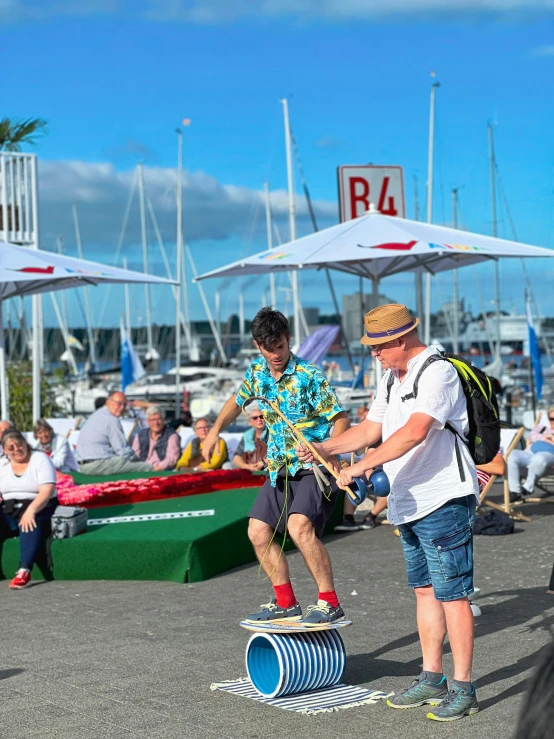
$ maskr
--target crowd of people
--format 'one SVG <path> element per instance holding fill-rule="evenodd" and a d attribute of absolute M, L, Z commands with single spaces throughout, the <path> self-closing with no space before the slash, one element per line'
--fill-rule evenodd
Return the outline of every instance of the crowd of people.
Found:
<path fill-rule="evenodd" d="M 106 398 L 97 399 L 97 407 L 80 430 L 76 449 L 44 419 L 38 419 L 34 427 L 32 441 L 16 429 L 9 420 L 0 421 L 0 546 L 7 539 L 19 535 L 20 553 L 19 567 L 9 586 L 13 589 L 23 589 L 31 583 L 32 569 L 51 532 L 51 519 L 58 504 L 56 496 L 56 472 L 67 473 L 76 472 L 98 476 L 155 471 L 206 472 L 224 467 L 251 470 L 264 470 L 266 463 L 268 431 L 261 411 L 249 410 L 249 429 L 244 433 L 230 463 L 226 441 L 220 437 L 208 462 L 202 458 L 202 444 L 212 427 L 208 419 L 200 418 L 193 422 L 189 411 L 185 410 L 177 420 L 166 424 L 163 411 L 156 405 L 148 405 L 145 409 L 145 427 L 136 429 L 130 444 L 120 421 L 128 403 L 123 392 L 115 392 Z M 194 434 L 182 450 L 178 429 L 182 426 L 191 427 Z"/>
<path fill-rule="evenodd" d="M 84 422 L 75 451 L 42 419 L 35 424 L 33 445 L 7 421 L 0 422 L 0 489 L 2 496 L 0 540 L 16 533 L 20 538 L 20 566 L 9 587 L 27 587 L 38 552 L 56 505 L 56 470 L 98 475 L 169 470 L 208 471 L 230 465 L 248 471 L 268 471 L 249 515 L 248 537 L 274 591 L 270 600 L 245 618 L 252 623 L 296 620 L 308 627 L 322 627 L 346 617 L 335 588 L 331 559 L 321 537 L 341 489 L 346 491 L 356 478 L 369 477 L 375 469 L 383 468 L 390 481 L 390 495 L 377 501 L 372 510 L 356 523 L 355 508 L 345 497 L 344 519 L 338 530 L 374 529 L 379 513 L 388 507 L 388 518 L 398 530 L 404 555 L 408 583 L 415 595 L 417 624 L 422 654 L 422 671 L 403 692 L 390 697 L 386 703 L 395 710 L 430 705 L 429 719 L 450 722 L 478 712 L 479 706 L 472 678 L 474 622 L 468 597 L 474 592 L 473 527 L 480 492 L 493 475 L 505 474 L 505 464 L 501 454 L 477 468 L 468 445 L 457 440 L 467 438 L 470 420 L 468 405 L 456 369 L 434 348 L 420 342 L 417 321 L 403 304 L 376 307 L 365 316 L 365 333 L 361 340 L 385 371 L 372 403 L 359 408 L 354 426 L 321 370 L 290 352 L 290 327 L 284 315 L 268 307 L 259 311 L 252 324 L 253 342 L 261 355 L 252 362 L 238 391 L 229 398 L 213 425 L 206 417 L 193 420 L 188 413 L 168 425 L 159 406 L 145 408 L 145 424 L 129 443 L 120 421 L 128 402 L 123 392 L 115 392 Z M 527 450 L 512 453 L 507 475 L 513 496 L 531 493 L 537 477 L 554 463 L 554 409 L 548 408 L 548 422 L 533 429 Z M 297 546 L 316 587 L 317 597 L 304 613 L 295 595 L 280 539 L 288 535 Z M 249 423 L 231 460 L 222 433 L 245 410 Z M 449 680 L 443 670 L 443 650 L 448 635 L 454 672 Z M 195 434 L 182 450 L 178 428 L 183 419 Z M 330 478 L 317 471 L 323 459 Z M 260 396 L 269 401 L 263 409 L 255 400 Z M 528 475 L 521 488 L 520 477 L 525 469 Z M 351 465 L 342 462 L 350 454 Z"/>

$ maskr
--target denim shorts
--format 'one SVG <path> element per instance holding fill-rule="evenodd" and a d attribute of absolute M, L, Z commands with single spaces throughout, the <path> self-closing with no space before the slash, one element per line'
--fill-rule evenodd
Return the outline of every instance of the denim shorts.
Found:
<path fill-rule="evenodd" d="M 409 587 L 416 588 L 432 585 L 435 598 L 440 601 L 451 601 L 461 599 L 473 593 L 473 525 L 475 518 L 476 497 L 471 495 L 453 499 L 423 518 L 399 526 L 407 569 Z"/>

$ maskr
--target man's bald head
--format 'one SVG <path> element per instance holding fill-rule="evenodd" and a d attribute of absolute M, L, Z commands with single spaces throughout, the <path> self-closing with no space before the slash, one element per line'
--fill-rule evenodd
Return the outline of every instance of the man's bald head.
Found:
<path fill-rule="evenodd" d="M 111 393 L 107 400 L 105 405 L 111 414 L 119 418 L 124 413 L 126 405 L 126 397 L 124 393 L 120 391 L 115 392 Z"/>

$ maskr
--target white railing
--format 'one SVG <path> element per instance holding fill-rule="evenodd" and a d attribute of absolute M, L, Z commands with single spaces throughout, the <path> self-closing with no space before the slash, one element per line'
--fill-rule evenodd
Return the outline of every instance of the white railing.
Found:
<path fill-rule="evenodd" d="M 38 220 L 37 173 L 37 159 L 35 154 L 0 152 L 0 241 L 21 245 L 34 246 L 38 245 Z"/>

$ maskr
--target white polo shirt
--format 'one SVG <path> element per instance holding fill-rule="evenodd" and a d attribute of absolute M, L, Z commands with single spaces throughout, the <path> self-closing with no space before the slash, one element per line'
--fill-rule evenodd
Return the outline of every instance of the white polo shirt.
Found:
<path fill-rule="evenodd" d="M 455 450 L 456 435 L 444 427 L 447 421 L 460 433 L 465 434 L 468 430 L 468 418 L 466 400 L 455 368 L 448 361 L 437 361 L 427 367 L 419 379 L 417 399 L 402 401 L 402 397 L 412 392 L 415 378 L 424 361 L 439 350 L 431 347 L 426 349 L 408 362 L 408 370 L 401 383 L 396 374 L 387 405 L 387 384 L 391 370 L 384 374 L 367 418 L 382 424 L 382 437 L 384 442 L 396 431 L 405 425 L 412 413 L 424 413 L 436 419 L 424 441 L 398 459 L 384 464 L 384 469 L 390 479 L 391 491 L 388 501 L 388 517 L 396 525 L 423 518 L 452 499 L 473 494 L 478 498 L 478 485 L 475 466 L 465 442 L 458 438 L 458 444 L 465 473 L 465 482 L 461 482 Z"/>
<path fill-rule="evenodd" d="M 40 485 L 56 483 L 56 471 L 49 457 L 41 451 L 33 451 L 27 469 L 19 476 L 15 475 L 9 463 L 0 466 L 0 491 L 4 500 L 34 500 L 38 494 Z M 55 497 L 55 487 L 50 497 Z"/>

